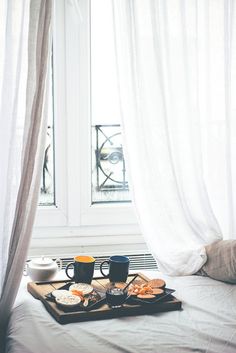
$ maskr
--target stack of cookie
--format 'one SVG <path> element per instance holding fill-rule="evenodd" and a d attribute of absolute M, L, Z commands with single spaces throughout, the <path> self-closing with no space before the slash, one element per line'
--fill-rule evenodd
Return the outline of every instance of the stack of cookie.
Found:
<path fill-rule="evenodd" d="M 130 286 L 129 291 L 129 295 L 134 296 L 135 296 L 140 299 L 154 299 L 160 296 L 164 293 L 164 289 L 166 285 L 165 281 L 161 279 L 153 279 L 147 282 L 137 281 L 136 281 Z"/>

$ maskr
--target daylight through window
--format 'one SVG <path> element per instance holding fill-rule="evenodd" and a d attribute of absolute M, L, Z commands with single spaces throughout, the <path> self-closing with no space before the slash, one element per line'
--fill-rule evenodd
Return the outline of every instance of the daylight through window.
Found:
<path fill-rule="evenodd" d="M 130 201 L 126 167 L 123 153 L 121 129 L 120 128 L 120 114 L 118 88 L 116 69 L 113 23 L 112 8 L 112 3 L 105 0 L 91 0 L 91 90 L 92 138 L 92 203 L 111 202 L 121 202 Z"/>

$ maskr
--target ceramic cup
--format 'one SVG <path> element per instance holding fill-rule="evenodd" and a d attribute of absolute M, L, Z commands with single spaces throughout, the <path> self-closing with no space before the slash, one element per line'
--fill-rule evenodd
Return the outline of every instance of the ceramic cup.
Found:
<path fill-rule="evenodd" d="M 107 278 L 109 278 L 110 282 L 126 282 L 128 276 L 129 270 L 129 262 L 130 262 L 128 257 L 119 255 L 113 255 L 115 256 L 111 256 L 108 260 L 103 261 L 100 266 L 100 270 L 103 276 Z M 106 274 L 103 272 L 103 266 L 106 262 L 107 263 L 109 267 L 109 272 L 110 273 Z"/>
<path fill-rule="evenodd" d="M 75 282 L 78 283 L 86 283 L 90 284 L 92 280 L 94 272 L 95 260 L 92 256 L 77 256 L 75 257 L 74 258 L 74 262 L 69 263 L 66 268 L 65 271 L 67 276 Z M 74 276 L 70 276 L 68 272 L 69 268 L 70 268 L 73 267 L 74 271 Z"/>

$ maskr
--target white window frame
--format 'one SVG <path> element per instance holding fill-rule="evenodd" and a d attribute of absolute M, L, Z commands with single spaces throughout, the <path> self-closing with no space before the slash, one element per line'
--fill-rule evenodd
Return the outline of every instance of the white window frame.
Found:
<path fill-rule="evenodd" d="M 66 94 L 66 86 L 59 83 L 61 82 L 65 82 L 65 69 L 61 69 L 65 66 L 65 36 L 64 29 L 60 24 L 64 23 L 63 1 L 58 1 L 59 6 L 54 6 L 54 19 L 52 27 L 53 33 L 53 50 L 54 54 L 52 59 L 54 71 L 53 73 L 54 81 L 54 91 L 53 106 L 54 114 L 56 117 L 56 123 L 54 126 L 54 138 L 56 142 L 56 147 L 54 153 L 54 165 L 56 178 L 55 180 L 56 184 L 54 189 L 56 202 L 56 206 L 38 206 L 35 223 L 35 228 L 45 228 L 55 226 L 59 227 L 67 225 L 67 188 L 63 186 L 67 185 L 67 162 L 66 155 L 67 137 L 65 133 L 66 129 L 66 102 L 65 98 Z M 56 55 L 56 52 L 61 53 L 61 55 Z"/>
<path fill-rule="evenodd" d="M 30 250 L 31 254 L 37 254 L 41 251 L 48 254 L 56 252 L 62 254 L 74 253 L 76 249 L 85 252 L 90 249 L 101 247 L 103 252 L 116 245 L 116 250 L 130 247 L 137 250 L 145 247 L 133 208 L 131 203 L 91 204 L 91 140 L 87 137 L 91 135 L 90 102 L 90 0 L 79 0 L 79 11 L 76 11 L 75 2 L 67 0 L 55 0 L 53 31 L 53 53 L 54 83 L 55 139 L 56 146 L 55 151 L 55 174 L 56 206 L 42 206 L 38 208 L 31 246 Z M 76 158 L 79 163 L 74 163 Z"/>

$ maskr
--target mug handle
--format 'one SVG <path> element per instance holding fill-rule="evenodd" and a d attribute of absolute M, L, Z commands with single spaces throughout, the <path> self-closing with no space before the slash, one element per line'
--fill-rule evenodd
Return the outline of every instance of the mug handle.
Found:
<path fill-rule="evenodd" d="M 102 269 L 103 264 L 106 263 L 109 265 L 109 261 L 107 260 L 103 261 L 100 265 L 100 270 L 103 276 L 107 278 L 109 275 L 110 274 L 104 274 L 103 270 Z"/>
<path fill-rule="evenodd" d="M 74 276 L 71 277 L 68 272 L 69 269 L 72 264 L 74 268 L 74 263 L 72 262 L 68 264 L 65 269 L 66 274 L 69 278 L 73 280 L 74 278 Z"/>

